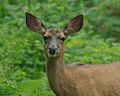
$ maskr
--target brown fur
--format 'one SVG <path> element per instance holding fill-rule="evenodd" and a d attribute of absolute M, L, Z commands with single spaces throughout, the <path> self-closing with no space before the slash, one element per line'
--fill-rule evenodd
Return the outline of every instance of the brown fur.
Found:
<path fill-rule="evenodd" d="M 70 65 L 65 65 L 64 62 L 64 47 L 62 44 L 58 43 L 58 45 L 61 51 L 59 56 L 55 58 L 51 58 L 47 56 L 47 73 L 48 79 L 50 86 L 57 96 L 120 96 L 120 63 L 108 64 L 91 65 L 83 64 L 78 62 Z M 46 34 L 51 34 L 52 32 L 58 32 L 54 30 L 55 31 L 49 32 L 51 31 L 46 32 Z M 47 49 L 47 47 L 45 47 L 45 52 Z M 55 34 L 57 33 L 53 33 Z M 46 53 L 47 55 L 47 52 Z"/>

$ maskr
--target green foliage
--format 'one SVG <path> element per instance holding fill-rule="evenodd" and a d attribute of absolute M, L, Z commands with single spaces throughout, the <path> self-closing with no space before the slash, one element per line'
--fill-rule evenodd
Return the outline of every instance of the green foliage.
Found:
<path fill-rule="evenodd" d="M 86 34 L 83 30 L 82 32 L 76 35 L 69 38 L 68 41 L 70 42 L 66 42 L 67 47 L 66 50 L 65 59 L 66 63 L 70 63 L 75 61 L 82 62 L 90 64 L 95 64 L 110 63 L 115 61 L 119 61 L 120 59 L 120 44 L 118 43 L 113 42 L 113 40 L 111 39 L 104 39 L 100 37 L 102 36 L 97 35 L 91 36 L 93 37 L 86 36 Z M 93 33 L 89 33 L 90 36 Z M 74 54 L 73 55 L 73 56 L 70 55 Z"/>
<path fill-rule="evenodd" d="M 0 58 L 0 96 L 54 96 L 48 87 L 48 83 L 46 79 L 45 70 L 45 58 L 43 46 L 44 44 L 42 39 L 40 35 L 36 33 L 31 32 L 30 33 L 25 24 L 25 19 L 24 12 L 29 11 L 35 15 L 40 18 L 45 25 L 49 28 L 58 28 L 63 29 L 68 20 L 75 16 L 80 14 L 84 14 L 84 26 L 82 30 L 78 33 L 71 36 L 65 42 L 66 49 L 65 50 L 65 63 L 70 63 L 76 61 L 92 64 L 103 63 L 110 63 L 116 61 L 120 61 L 120 22 L 120 0 L 75 0 L 26 0 L 22 1 L 18 0 L 0 0 Z"/>
<path fill-rule="evenodd" d="M 12 82 L 9 81 L 4 78 L 0 78 L 0 96 L 12 96 L 14 93 L 15 92 L 14 87 L 12 83 Z"/>
<path fill-rule="evenodd" d="M 48 83 L 46 79 L 47 78 L 42 78 L 39 80 L 29 80 L 25 81 L 18 86 L 16 92 L 15 91 L 15 96 L 54 96 L 54 95 L 50 90 L 48 87 L 47 83 L 48 85 Z"/>
<path fill-rule="evenodd" d="M 92 5 L 93 4 L 91 9 L 87 12 L 87 15 L 90 15 L 86 17 L 88 18 L 87 20 L 89 24 L 93 25 L 94 26 L 89 26 L 90 28 L 96 32 L 100 33 L 98 34 L 102 36 L 102 38 L 116 38 L 116 41 L 120 40 L 120 36 L 119 38 L 120 32 L 120 27 L 119 29 L 120 23 L 118 21 L 120 20 L 119 16 L 120 16 L 119 12 L 120 10 L 120 1 L 118 0 L 107 0 L 103 2 L 103 1 L 100 2 L 99 0 L 91 0 L 93 1 L 97 1 L 92 3 L 91 1 Z M 88 4 L 87 7 L 89 8 Z M 97 2 L 99 1 L 99 3 Z"/>

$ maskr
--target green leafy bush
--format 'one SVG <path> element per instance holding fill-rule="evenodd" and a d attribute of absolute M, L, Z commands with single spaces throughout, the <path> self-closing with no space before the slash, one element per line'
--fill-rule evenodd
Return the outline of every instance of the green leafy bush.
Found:
<path fill-rule="evenodd" d="M 54 96 L 54 95 L 50 90 L 48 87 L 47 83 L 48 85 L 48 83 L 46 79 L 47 78 L 41 78 L 41 80 L 29 80 L 25 81 L 19 85 L 18 85 L 17 89 L 15 93 L 15 96 Z"/>
<path fill-rule="evenodd" d="M 11 84 L 13 83 L 9 81 L 4 78 L 0 78 L 0 96 L 10 96 L 14 95 L 15 89 L 15 87 Z"/>

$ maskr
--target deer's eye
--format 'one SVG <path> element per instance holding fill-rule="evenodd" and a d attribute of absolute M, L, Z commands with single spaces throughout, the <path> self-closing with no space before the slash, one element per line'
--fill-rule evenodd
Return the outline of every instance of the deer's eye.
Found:
<path fill-rule="evenodd" d="M 46 36 L 43 37 L 45 41 L 49 38 Z"/>
<path fill-rule="evenodd" d="M 59 37 L 60 40 L 64 42 L 65 38 L 66 37 L 61 37 L 63 36 Z"/>
<path fill-rule="evenodd" d="M 47 40 L 50 38 L 47 36 L 42 37 L 44 38 L 45 43 L 47 43 Z"/>

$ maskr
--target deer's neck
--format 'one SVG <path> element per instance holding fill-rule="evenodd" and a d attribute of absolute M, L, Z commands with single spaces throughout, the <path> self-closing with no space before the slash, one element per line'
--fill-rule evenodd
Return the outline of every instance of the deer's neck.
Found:
<path fill-rule="evenodd" d="M 49 58 L 48 56 L 47 61 L 47 73 L 48 75 L 52 75 L 56 76 L 57 74 L 57 76 L 61 74 L 64 74 L 65 65 L 64 64 L 64 58 L 62 53 L 61 56 L 60 56 L 56 58 Z"/>
<path fill-rule="evenodd" d="M 59 85 L 60 83 L 61 85 L 61 80 L 62 82 L 65 76 L 65 70 L 64 59 L 63 61 L 64 57 L 62 53 L 59 57 L 55 58 L 51 58 L 47 57 L 47 74 L 49 83 L 51 87 L 55 92 L 56 90 Z"/>

